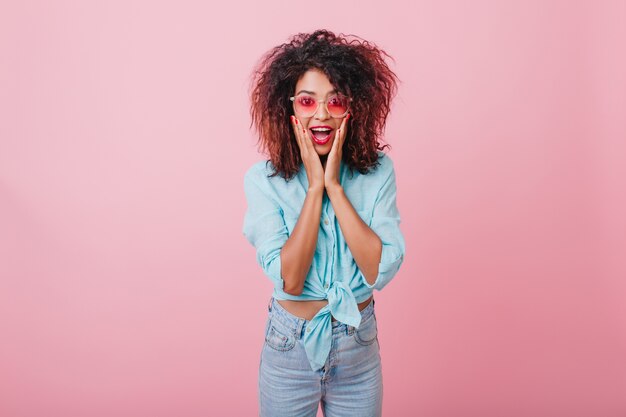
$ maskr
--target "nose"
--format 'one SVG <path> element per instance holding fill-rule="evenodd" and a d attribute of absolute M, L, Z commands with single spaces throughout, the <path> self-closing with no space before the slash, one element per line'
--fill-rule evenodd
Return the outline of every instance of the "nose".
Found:
<path fill-rule="evenodd" d="M 323 103 L 319 103 L 317 110 L 315 114 L 315 119 L 318 120 L 325 120 L 329 118 L 329 114 L 326 108 L 326 104 L 324 101 Z"/>

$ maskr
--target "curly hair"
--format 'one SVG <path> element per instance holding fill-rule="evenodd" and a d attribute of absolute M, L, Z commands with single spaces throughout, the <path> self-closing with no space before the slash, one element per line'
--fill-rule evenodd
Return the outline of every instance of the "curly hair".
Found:
<path fill-rule="evenodd" d="M 335 34 L 327 30 L 317 30 L 312 33 L 300 33 L 292 37 L 289 42 L 275 47 L 264 55 L 252 73 L 249 93 L 251 101 L 250 111 L 252 119 L 250 126 L 254 125 L 259 135 L 257 143 L 260 149 L 268 154 L 275 171 L 270 176 L 280 174 L 289 181 L 298 171 L 301 160 L 300 150 L 290 123 L 290 115 L 295 114 L 289 97 L 293 95 L 297 81 L 310 69 L 320 70 L 327 76 L 333 87 L 352 98 L 348 131 L 342 150 L 342 160 L 350 169 L 351 173 L 355 169 L 364 174 L 378 165 L 378 152 L 391 147 L 387 144 L 381 145 L 380 141 L 390 109 L 390 104 L 397 91 L 398 78 L 385 62 L 384 56 L 392 57 L 374 44 L 354 35 Z"/>

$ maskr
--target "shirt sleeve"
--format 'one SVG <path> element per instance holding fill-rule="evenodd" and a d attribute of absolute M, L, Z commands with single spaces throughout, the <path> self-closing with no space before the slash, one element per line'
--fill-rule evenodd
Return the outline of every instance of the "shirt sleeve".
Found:
<path fill-rule="evenodd" d="M 369 284 L 362 273 L 360 273 L 362 280 L 367 287 L 379 290 L 383 289 L 392 279 L 396 274 L 400 267 L 404 259 L 405 249 L 405 241 L 399 226 L 401 221 L 399 212 L 396 203 L 396 180 L 394 168 L 391 159 L 388 159 L 389 172 L 380 189 L 376 198 L 372 216 L 369 227 L 378 235 L 382 242 L 382 250 L 377 277 L 374 284 Z"/>
<path fill-rule="evenodd" d="M 248 171 L 244 177 L 244 187 L 247 203 L 247 209 L 244 217 L 243 228 L 243 234 L 246 238 L 256 249 L 256 257 L 258 263 L 277 289 L 283 290 L 284 284 L 281 273 L 281 250 L 289 236 L 283 215 L 283 211 L 276 201 L 270 195 L 267 188 L 260 185 L 253 171 Z"/>

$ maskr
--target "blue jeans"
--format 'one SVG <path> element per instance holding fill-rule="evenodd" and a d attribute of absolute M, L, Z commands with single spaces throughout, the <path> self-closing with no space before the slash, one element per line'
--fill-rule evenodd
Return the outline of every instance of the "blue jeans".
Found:
<path fill-rule="evenodd" d="M 377 326 L 373 300 L 361 311 L 362 319 L 358 330 L 351 326 L 337 321 L 332 323 L 332 341 L 330 353 L 323 368 L 313 372 L 306 356 L 301 339 L 309 321 L 291 314 L 272 297 L 268 305 L 269 315 L 266 323 L 265 340 L 261 355 L 258 384 L 260 413 L 260 417 L 315 417 L 320 401 L 324 417 L 381 417 L 383 389 L 382 371 L 377 334 Z"/>

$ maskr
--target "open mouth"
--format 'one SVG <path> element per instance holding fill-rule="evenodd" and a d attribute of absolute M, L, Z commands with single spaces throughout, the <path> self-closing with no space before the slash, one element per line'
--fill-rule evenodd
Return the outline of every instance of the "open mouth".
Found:
<path fill-rule="evenodd" d="M 320 145 L 326 144 L 329 140 L 331 136 L 332 129 L 326 128 L 313 128 L 309 130 L 311 131 L 314 142 Z"/>

